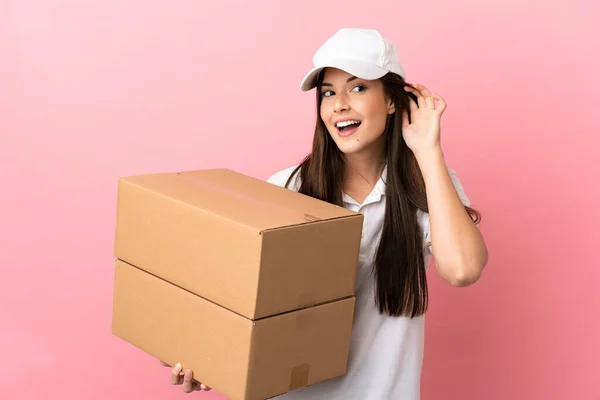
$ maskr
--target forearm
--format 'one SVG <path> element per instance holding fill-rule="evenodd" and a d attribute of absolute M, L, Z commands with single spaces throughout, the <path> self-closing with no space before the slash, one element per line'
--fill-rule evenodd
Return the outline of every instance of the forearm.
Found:
<path fill-rule="evenodd" d="M 432 250 L 437 268 L 441 276 L 450 283 L 457 286 L 465 286 L 474 283 L 479 277 L 487 261 L 487 249 L 480 231 L 473 222 L 456 191 L 444 160 L 442 150 L 438 148 L 416 156 L 425 181 L 429 211 Z"/>

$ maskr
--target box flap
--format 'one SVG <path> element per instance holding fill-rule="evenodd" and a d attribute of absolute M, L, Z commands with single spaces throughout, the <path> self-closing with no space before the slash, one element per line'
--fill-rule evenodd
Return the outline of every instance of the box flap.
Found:
<path fill-rule="evenodd" d="M 292 191 L 228 169 L 212 169 L 204 170 L 140 175 L 122 178 L 120 180 L 136 185 L 165 196 L 177 199 L 191 206 L 196 207 L 256 230 L 261 231 L 324 220 L 358 215 L 354 212 Z"/>

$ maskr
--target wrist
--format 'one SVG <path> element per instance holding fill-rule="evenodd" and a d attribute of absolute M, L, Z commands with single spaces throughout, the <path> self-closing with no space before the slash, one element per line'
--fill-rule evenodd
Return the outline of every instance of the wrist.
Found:
<path fill-rule="evenodd" d="M 422 171 L 430 166 L 434 166 L 440 163 L 445 164 L 443 152 L 441 146 L 436 146 L 431 148 L 422 149 L 414 153 L 418 164 Z"/>

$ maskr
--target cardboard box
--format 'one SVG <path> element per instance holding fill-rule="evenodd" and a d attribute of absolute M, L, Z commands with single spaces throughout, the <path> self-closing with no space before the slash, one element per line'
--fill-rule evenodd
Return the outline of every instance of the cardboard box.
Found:
<path fill-rule="evenodd" d="M 250 319 L 258 319 L 354 295 L 354 288 L 362 228 L 363 215 L 227 169 L 143 175 L 124 178 L 119 181 L 115 252 L 116 257 Z"/>
<path fill-rule="evenodd" d="M 355 299 L 351 297 L 313 307 L 253 321 L 180 288 L 164 280 L 118 260 L 116 264 L 114 294 L 113 333 L 159 359 L 173 365 L 179 361 L 184 368 L 193 370 L 196 378 L 232 400 L 264 400 L 291 390 L 316 383 L 345 373 Z"/>
<path fill-rule="evenodd" d="M 114 334 L 159 359 L 171 364 L 181 362 L 184 368 L 193 370 L 196 378 L 232 400 L 261 400 L 345 374 L 354 312 L 354 289 L 363 219 L 362 215 L 227 169 L 142 175 L 124 178 L 119 181 L 115 243 L 116 261 L 112 329 Z"/>

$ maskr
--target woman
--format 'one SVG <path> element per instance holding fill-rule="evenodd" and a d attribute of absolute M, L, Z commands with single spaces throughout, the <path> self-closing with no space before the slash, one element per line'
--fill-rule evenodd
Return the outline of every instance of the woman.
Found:
<path fill-rule="evenodd" d="M 480 217 L 470 204 L 455 173 L 446 166 L 440 144 L 440 120 L 447 103 L 421 84 L 407 85 L 395 46 L 375 30 L 357 29 L 341 29 L 318 50 L 313 59 L 315 65 L 302 82 L 301 89 L 307 91 L 316 88 L 318 114 L 312 151 L 299 166 L 289 168 L 272 175 L 269 182 L 363 213 L 364 221 L 356 286 L 356 307 L 348 369 L 344 376 L 282 395 L 277 399 L 379 400 L 396 399 L 411 400 L 420 398 L 420 377 L 423 354 L 424 316 L 428 302 L 426 271 L 430 255 L 434 255 L 436 269 L 444 279 L 454 286 L 467 286 L 477 281 L 487 261 L 487 250 L 477 225 Z M 176 367 L 172 371 L 173 384 L 182 384 L 185 392 L 209 389 L 204 385 L 192 380 L 191 371 L 184 373 Z"/>

